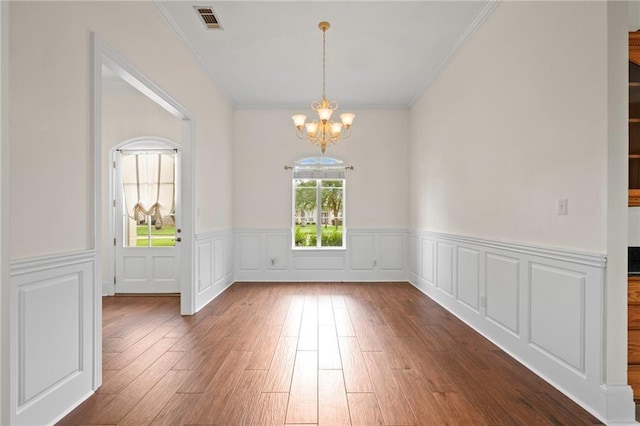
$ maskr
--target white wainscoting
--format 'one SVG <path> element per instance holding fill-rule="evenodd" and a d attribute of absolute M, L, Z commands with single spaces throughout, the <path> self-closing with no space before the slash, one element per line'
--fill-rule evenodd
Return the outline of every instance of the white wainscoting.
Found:
<path fill-rule="evenodd" d="M 96 282 L 96 252 L 91 250 L 77 253 L 44 257 L 11 262 L 10 278 L 11 294 L 11 317 L 10 390 L 11 424 L 53 424 L 92 393 L 94 356 L 94 333 L 95 300 L 101 292 Z"/>
<path fill-rule="evenodd" d="M 409 280 L 415 286 L 605 422 L 612 406 L 625 407 L 632 400 L 631 387 L 621 386 L 610 389 L 603 385 L 603 357 L 604 283 L 606 260 L 604 255 L 485 240 L 439 233 L 410 231 L 408 235 Z"/>
<path fill-rule="evenodd" d="M 407 280 L 406 263 L 406 229 L 347 230 L 347 249 L 292 249 L 291 229 L 237 229 L 235 233 L 235 281 L 403 281 Z"/>
<path fill-rule="evenodd" d="M 195 298 L 195 308 L 197 312 L 233 283 L 234 279 L 233 262 L 233 231 L 221 231 L 219 232 L 213 232 L 201 233 L 196 235 L 196 263 L 195 268 L 196 286 L 194 290 Z"/>

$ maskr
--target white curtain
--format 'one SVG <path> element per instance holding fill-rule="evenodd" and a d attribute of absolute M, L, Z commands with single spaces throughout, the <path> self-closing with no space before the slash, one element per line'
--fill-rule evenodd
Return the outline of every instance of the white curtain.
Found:
<path fill-rule="evenodd" d="M 132 153 L 122 152 L 122 177 L 126 211 L 129 217 L 138 222 L 144 221 L 147 216 L 151 216 L 156 227 L 160 228 L 163 224 L 173 224 L 173 217 L 175 206 L 175 153 L 139 152 Z"/>

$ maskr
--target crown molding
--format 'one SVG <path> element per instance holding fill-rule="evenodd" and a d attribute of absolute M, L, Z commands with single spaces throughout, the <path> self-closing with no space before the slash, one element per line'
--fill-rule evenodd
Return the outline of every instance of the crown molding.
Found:
<path fill-rule="evenodd" d="M 503 0 L 489 0 L 479 14 L 458 39 L 449 53 L 442 61 L 431 75 L 426 79 L 421 88 L 414 96 L 409 103 L 409 108 L 412 108 L 417 101 L 422 97 L 437 78 L 457 55 L 478 30 L 491 15 L 495 9 Z"/>

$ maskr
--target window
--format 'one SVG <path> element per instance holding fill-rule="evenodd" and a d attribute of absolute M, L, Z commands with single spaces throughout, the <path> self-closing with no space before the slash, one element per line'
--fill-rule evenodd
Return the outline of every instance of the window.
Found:
<path fill-rule="evenodd" d="M 320 248 L 325 247 L 344 248 L 345 244 L 344 204 L 345 196 L 345 169 L 342 161 L 325 157 L 312 157 L 297 161 L 293 171 L 293 247 L 298 248 Z"/>
<path fill-rule="evenodd" d="M 128 151 L 118 150 L 121 156 L 120 169 L 124 200 L 122 212 L 123 218 L 123 247 L 175 247 L 175 150 L 159 151 Z"/>

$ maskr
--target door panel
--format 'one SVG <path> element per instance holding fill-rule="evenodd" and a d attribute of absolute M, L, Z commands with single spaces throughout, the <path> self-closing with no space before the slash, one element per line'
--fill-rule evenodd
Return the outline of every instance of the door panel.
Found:
<path fill-rule="evenodd" d="M 124 247 L 119 250 L 121 254 L 116 257 L 116 293 L 180 293 L 179 276 L 179 270 L 175 253 L 167 254 L 168 250 L 174 252 L 173 248 Z"/>

